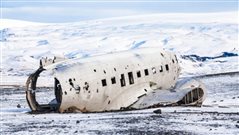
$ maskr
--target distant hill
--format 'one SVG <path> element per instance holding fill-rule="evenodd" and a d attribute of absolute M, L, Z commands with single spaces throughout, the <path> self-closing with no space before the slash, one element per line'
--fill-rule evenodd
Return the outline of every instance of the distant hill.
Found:
<path fill-rule="evenodd" d="M 125 50 L 135 49 L 145 47 L 158 47 L 173 51 L 179 56 L 182 68 L 182 75 L 186 76 L 190 75 L 212 73 L 219 72 L 238 71 L 238 17 L 236 12 L 226 12 L 224 13 L 195 13 L 185 14 L 181 13 L 159 14 L 132 16 L 104 19 L 92 20 L 79 22 L 65 23 L 39 23 L 14 20 L 1 19 L 0 32 L 2 36 L 0 39 L 2 50 L 2 73 L 6 76 L 26 76 L 37 68 L 41 57 L 50 57 L 57 56 L 69 58 L 82 58 L 105 53 L 110 53 Z M 232 54 L 231 57 L 217 57 L 223 54 Z"/>

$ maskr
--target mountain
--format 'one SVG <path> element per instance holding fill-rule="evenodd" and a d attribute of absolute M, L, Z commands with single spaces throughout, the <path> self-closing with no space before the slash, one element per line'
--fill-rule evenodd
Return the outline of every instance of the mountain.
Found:
<path fill-rule="evenodd" d="M 172 13 L 132 16 L 104 19 L 67 23 L 38 23 L 15 20 L 8 20 L 4 19 L 0 20 L 1 25 L 0 29 L 1 39 L 0 37 L 1 46 L 2 64 L 1 73 L 3 80 L 2 84 L 23 84 L 29 74 L 36 70 L 39 65 L 39 59 L 43 57 L 52 57 L 56 56 L 65 57 L 70 59 L 75 58 L 83 58 L 106 53 L 110 53 L 125 50 L 130 50 L 145 47 L 157 47 L 172 51 L 178 55 L 182 70 L 182 76 L 197 75 L 216 73 L 235 71 L 239 71 L 238 56 L 238 17 L 236 12 L 220 12 L 218 13 L 192 13 L 188 14 L 180 13 Z M 48 78 L 49 74 L 45 74 L 44 77 Z"/>

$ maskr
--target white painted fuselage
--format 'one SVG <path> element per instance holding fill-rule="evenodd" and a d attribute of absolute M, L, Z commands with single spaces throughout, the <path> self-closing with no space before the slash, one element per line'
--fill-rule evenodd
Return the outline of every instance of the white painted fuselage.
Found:
<path fill-rule="evenodd" d="M 174 87 L 179 75 L 180 69 L 176 55 L 170 52 L 155 48 L 149 48 L 147 49 L 139 49 L 135 50 L 103 55 L 65 61 L 55 64 L 53 69 L 55 77 L 60 83 L 62 91 L 62 98 L 59 110 L 61 112 L 70 111 L 73 109 L 83 112 L 95 112 L 113 110 L 118 110 L 129 107 L 135 103 L 141 96 L 146 95 L 157 89 L 169 89 Z"/>

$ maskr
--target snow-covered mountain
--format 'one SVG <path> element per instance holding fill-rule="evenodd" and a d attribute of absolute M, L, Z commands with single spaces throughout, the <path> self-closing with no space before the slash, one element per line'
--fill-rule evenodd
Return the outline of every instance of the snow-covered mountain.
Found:
<path fill-rule="evenodd" d="M 40 58 L 57 56 L 71 58 L 87 57 L 100 54 L 109 53 L 125 50 L 130 50 L 145 47 L 158 47 L 175 52 L 180 58 L 181 65 L 183 69 L 182 74 L 183 76 L 225 72 L 234 71 L 239 71 L 238 54 L 238 17 L 236 12 L 226 12 L 222 13 L 204 13 L 184 14 L 180 13 L 168 14 L 158 14 L 135 16 L 113 18 L 69 23 L 49 24 L 37 23 L 12 20 L 1 20 L 0 34 L 2 35 L 0 39 L 2 52 L 2 67 L 1 71 L 3 80 L 2 84 L 23 84 L 29 74 L 38 68 Z"/>

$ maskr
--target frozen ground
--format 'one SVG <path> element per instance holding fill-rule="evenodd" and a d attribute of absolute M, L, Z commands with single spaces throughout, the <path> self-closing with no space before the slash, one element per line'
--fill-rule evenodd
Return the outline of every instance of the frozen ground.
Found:
<path fill-rule="evenodd" d="M 24 135 L 29 134 L 102 134 L 180 134 L 228 134 L 238 135 L 239 127 L 239 72 L 222 75 L 198 77 L 206 86 L 208 95 L 205 101 L 202 108 L 188 107 L 176 107 L 162 108 L 162 114 L 153 113 L 154 109 L 153 109 L 119 112 L 99 113 L 92 113 L 82 114 L 78 113 L 72 114 L 59 114 L 55 113 L 47 114 L 28 114 L 29 109 L 26 102 L 24 89 L 22 87 L 16 88 L 3 88 L 0 90 L 1 94 L 1 134 L 7 135 L 8 134 L 20 134 Z M 52 88 L 41 88 L 37 94 L 43 96 L 37 101 L 45 102 L 50 99 L 49 95 L 53 93 Z M 19 103 L 22 108 L 16 108 Z"/>

